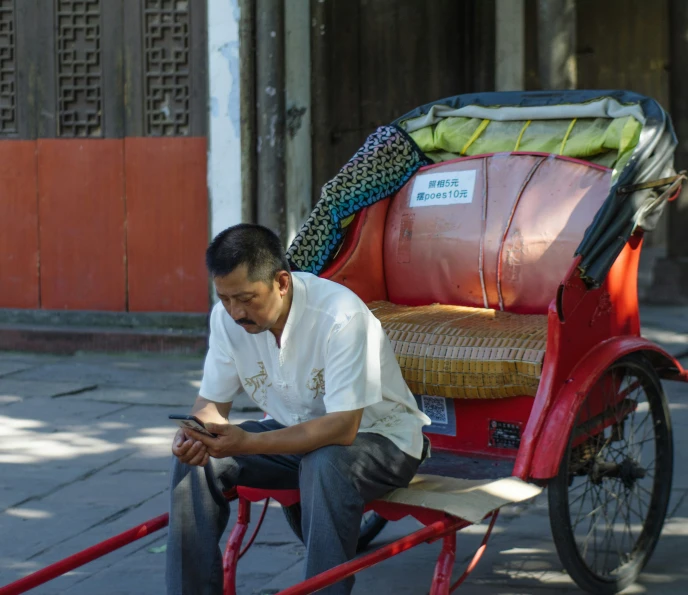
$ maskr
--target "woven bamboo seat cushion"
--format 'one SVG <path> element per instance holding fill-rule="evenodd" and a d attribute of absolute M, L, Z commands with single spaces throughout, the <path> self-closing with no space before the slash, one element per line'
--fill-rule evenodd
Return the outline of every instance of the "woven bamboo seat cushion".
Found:
<path fill-rule="evenodd" d="M 438 396 L 450 398 L 500 398 L 523 395 L 535 396 L 541 374 L 546 345 L 547 315 L 521 315 L 487 309 L 446 305 L 402 306 L 382 301 L 368 303 L 369 308 L 380 321 L 391 341 L 405 380 L 413 394 Z"/>

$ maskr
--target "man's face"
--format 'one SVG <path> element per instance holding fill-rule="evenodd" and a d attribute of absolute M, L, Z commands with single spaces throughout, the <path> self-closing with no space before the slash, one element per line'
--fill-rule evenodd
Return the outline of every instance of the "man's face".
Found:
<path fill-rule="evenodd" d="M 282 313 L 284 305 L 284 298 L 288 291 L 290 280 L 289 274 L 285 271 L 278 273 L 273 281 L 268 284 L 262 281 L 252 281 L 248 278 L 246 265 L 242 265 L 225 276 L 213 278 L 216 292 L 225 309 L 235 322 L 241 326 L 247 332 L 253 334 L 261 333 L 275 326 Z"/>

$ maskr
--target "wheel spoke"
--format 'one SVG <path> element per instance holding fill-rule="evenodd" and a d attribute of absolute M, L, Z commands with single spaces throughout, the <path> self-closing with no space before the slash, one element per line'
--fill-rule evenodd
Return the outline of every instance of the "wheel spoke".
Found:
<path fill-rule="evenodd" d="M 642 447 L 643 443 L 644 444 L 647 444 L 648 442 L 652 442 L 656 441 L 654 436 L 650 436 L 650 437 L 644 439 L 637 442 L 632 443 L 629 448 L 633 448 L 634 446 L 638 446 Z M 642 453 L 642 448 L 639 451 L 639 455 L 641 451 Z"/>
<path fill-rule="evenodd" d="M 637 488 L 641 486 L 636 482 L 631 491 L 631 500 L 634 495 L 638 502 L 638 508 L 641 513 L 635 513 L 639 518 L 641 524 L 644 525 L 647 518 L 647 514 L 649 513 L 649 505 L 645 506 L 645 513 L 643 510 L 643 504 L 644 504 Z"/>
<path fill-rule="evenodd" d="M 594 525 L 593 540 L 595 555 L 595 570 L 597 570 L 598 558 L 598 551 L 597 534 L 598 516 L 596 513 L 594 516 Z M 596 510 L 599 511 L 603 510 L 603 505 L 601 501 L 601 491 L 599 488 L 595 490 L 596 500 L 600 504 Z"/>
<path fill-rule="evenodd" d="M 626 500 L 629 511 L 633 512 L 641 518 L 644 518 L 641 514 L 632 509 L 633 508 L 629 505 L 627 500 Z M 605 487 L 603 483 L 603 489 L 610 495 L 616 499 L 620 502 L 620 500 L 618 500 L 618 496 L 615 495 L 608 491 L 606 487 Z M 626 498 L 626 495 L 624 495 L 624 498 Z"/>
<path fill-rule="evenodd" d="M 643 486 L 638 482 L 636 482 L 635 486 L 639 488 L 639 489 L 643 491 L 650 496 L 650 500 L 652 498 L 653 494 L 653 493 Z"/>
<path fill-rule="evenodd" d="M 651 436 L 653 440 L 654 438 L 655 427 L 654 423 L 650 423 L 645 429 L 641 441 L 638 443 L 642 444 Z M 648 413 L 641 423 L 641 425 L 645 423 L 648 419 L 652 420 L 652 416 Z M 640 429 L 640 425 L 639 427 L 638 429 Z"/>
<path fill-rule="evenodd" d="M 585 490 L 580 496 L 575 496 L 577 497 L 573 500 L 569 501 L 569 508 L 573 507 L 579 500 L 583 499 L 583 502 L 581 502 L 581 505 L 578 511 L 579 516 L 581 511 L 583 507 L 583 503 L 585 502 L 585 498 L 588 494 L 589 490 Z M 583 482 L 581 482 L 576 488 L 587 485 L 587 481 Z"/>
<path fill-rule="evenodd" d="M 627 530 L 629 539 L 629 552 L 632 552 L 635 548 L 635 541 L 633 537 L 632 529 L 630 519 L 630 513 L 626 517 L 625 526 Z M 628 494 L 629 493 L 625 492 L 624 497 L 628 504 Z M 629 511 L 631 510 L 630 503 L 627 507 Z"/>
<path fill-rule="evenodd" d="M 651 478 L 652 491 L 647 488 L 638 480 L 634 485 L 635 490 L 637 487 L 636 496 L 638 499 L 640 511 L 643 515 L 642 518 L 646 519 L 652 507 L 652 503 L 655 496 L 655 485 L 654 478 Z M 648 495 L 648 501 L 646 502 L 642 497 L 641 491 Z M 643 512 L 643 504 L 645 509 Z"/>
<path fill-rule="evenodd" d="M 613 520 L 610 522 L 607 510 L 607 505 L 609 502 L 609 493 L 604 486 L 604 482 L 603 481 L 602 486 L 605 492 L 605 505 L 603 509 L 603 515 L 605 519 L 605 538 L 604 555 L 603 572 L 606 572 L 607 568 L 607 563 L 609 556 L 609 551 L 611 548 L 611 538 L 614 537 L 613 524 Z M 618 552 L 618 545 L 617 550 Z"/>
<path fill-rule="evenodd" d="M 576 528 L 582 519 L 581 520 L 581 515 L 583 511 L 583 507 L 585 502 L 585 498 L 588 494 L 590 490 L 584 491 L 582 495 L 577 498 L 572 502 L 569 503 L 569 510 L 573 504 L 582 498 L 583 499 L 580 505 L 573 528 L 574 532 Z M 586 485 L 587 481 L 580 484 L 582 485 Z"/>
<path fill-rule="evenodd" d="M 616 537 L 616 532 L 614 528 L 616 523 L 616 520 L 622 508 L 622 504 L 621 500 L 618 495 L 610 491 L 603 485 L 604 489 L 607 491 L 608 495 L 615 499 L 616 505 L 616 512 L 611 522 L 611 532 L 613 536 L 619 560 L 619 566 L 624 563 L 624 552 L 622 547 L 620 547 Z M 627 514 L 626 518 L 630 521 L 630 519 Z M 626 508 L 630 511 L 630 506 Z M 623 547 L 623 538 L 622 540 L 622 545 Z M 625 524 L 629 524 L 628 522 Z"/>
<path fill-rule="evenodd" d="M 584 482 L 582 482 L 580 483 L 574 487 L 569 487 L 569 494 L 574 491 L 580 489 L 580 488 L 585 486 L 587 484 Z M 573 502 L 570 502 L 570 504 L 573 504 Z M 580 496 L 576 497 L 579 498 L 579 497 Z"/>
<path fill-rule="evenodd" d="M 590 517 L 590 524 L 586 535 L 583 544 L 583 549 L 582 556 L 584 560 L 587 558 L 587 552 L 589 544 L 590 538 L 593 535 L 596 528 L 596 519 L 595 519 L 598 508 L 593 508 L 590 513 L 588 513 L 583 519 Z M 591 486 L 592 497 L 591 498 L 592 501 L 591 506 L 596 507 L 597 498 L 595 488 L 594 486 Z M 596 537 L 596 536 L 592 538 L 594 542 Z M 596 545 L 595 548 L 596 551 Z"/>

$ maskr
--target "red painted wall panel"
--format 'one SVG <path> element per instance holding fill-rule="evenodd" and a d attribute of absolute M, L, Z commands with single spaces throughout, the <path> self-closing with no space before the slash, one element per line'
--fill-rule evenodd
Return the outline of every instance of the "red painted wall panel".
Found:
<path fill-rule="evenodd" d="M 0 308 L 39 308 L 38 257 L 38 224 L 36 184 L 36 141 L 1 141 L 0 146 Z"/>
<path fill-rule="evenodd" d="M 206 176 L 206 158 L 207 144 L 205 138 L 184 137 L 160 138 L 125 138 L 125 158 L 127 209 L 127 251 L 129 311 L 206 312 L 209 307 L 208 278 L 204 264 L 204 253 L 208 243 L 208 202 Z"/>
<path fill-rule="evenodd" d="M 39 139 L 38 144 L 38 185 L 40 224 L 39 228 L 41 268 L 40 274 L 41 306 L 46 309 L 101 310 L 118 311 L 126 308 L 124 172 L 123 139 Z"/>

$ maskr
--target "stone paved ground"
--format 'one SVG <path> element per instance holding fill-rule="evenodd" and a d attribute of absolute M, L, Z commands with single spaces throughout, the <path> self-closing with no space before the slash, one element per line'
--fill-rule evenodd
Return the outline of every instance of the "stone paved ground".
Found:
<path fill-rule="evenodd" d="M 1 353 L 0 358 L 0 586 L 166 511 L 170 437 L 175 432 L 166 415 L 187 412 L 199 385 L 202 363 L 200 358 L 88 355 L 65 357 Z M 526 594 L 549 595 L 579 592 L 561 569 L 550 535 L 545 493 L 533 502 L 504 510 L 483 561 L 460 592 L 471 594 Z M 688 387 L 667 383 L 673 417 L 676 455 L 671 514 L 655 554 L 640 581 L 628 593 L 676 594 L 688 592 L 688 570 L 684 562 L 688 546 L 688 432 Z M 155 551 L 166 541 L 163 530 L 33 591 L 37 593 L 75 595 L 112 594 L 143 595 L 163 592 L 164 555 Z M 239 593 L 273 593 L 299 580 L 304 550 L 288 528 L 278 507 L 272 506 L 256 543 L 240 564 Z M 355 593 L 426 594 L 439 544 L 421 546 L 360 574 Z M 677 354 L 688 348 L 688 313 L 687 309 L 644 308 L 645 333 Z M 457 577 L 482 537 L 483 526 L 460 532 L 458 542 Z M 418 528 L 416 521 L 406 520 L 388 526 L 376 543 L 384 543 Z M 233 416 L 235 421 L 258 417 L 247 402 L 238 403 Z"/>

